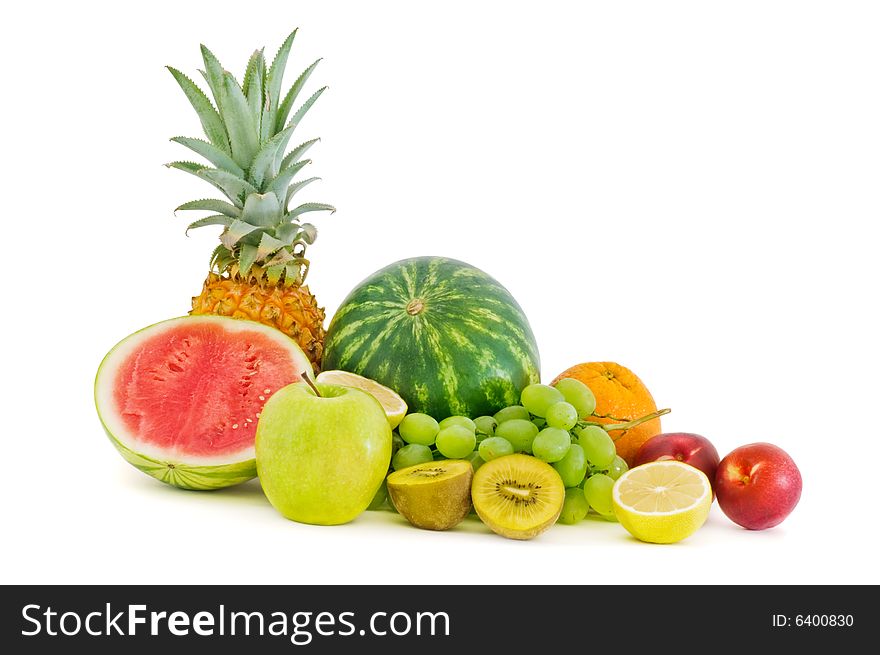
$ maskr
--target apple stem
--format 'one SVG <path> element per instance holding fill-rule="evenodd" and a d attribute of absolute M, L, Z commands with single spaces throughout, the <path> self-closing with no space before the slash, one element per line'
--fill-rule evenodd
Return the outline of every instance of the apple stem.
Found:
<path fill-rule="evenodd" d="M 307 373 L 303 372 L 300 377 L 308 384 L 318 397 L 322 397 L 322 395 Z"/>

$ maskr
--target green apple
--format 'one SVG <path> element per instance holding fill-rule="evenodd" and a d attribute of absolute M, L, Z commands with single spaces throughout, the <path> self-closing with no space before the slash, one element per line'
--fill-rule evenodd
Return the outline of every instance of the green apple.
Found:
<path fill-rule="evenodd" d="M 391 457 L 392 433 L 384 410 L 377 400 L 363 390 L 337 385 L 317 384 L 318 395 L 305 381 L 286 386 L 274 393 L 262 409 L 256 432 L 256 458 L 258 475 L 265 494 L 273 506 L 286 518 L 308 524 L 335 525 L 351 521 L 367 508 L 385 478 Z"/>

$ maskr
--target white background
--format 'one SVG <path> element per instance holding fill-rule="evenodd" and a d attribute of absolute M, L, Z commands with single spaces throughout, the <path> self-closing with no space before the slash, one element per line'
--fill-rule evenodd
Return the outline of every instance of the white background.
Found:
<path fill-rule="evenodd" d="M 877 548 L 878 240 L 880 146 L 880 13 L 875 2 L 541 2 L 280 2 L 213 2 L 88 3 L 18 3 L 6 8 L 2 29 L 3 95 L 4 451 L 3 533 L 0 575 L 3 582 L 509 583 L 514 582 L 878 583 Z M 201 136 L 197 119 L 164 64 L 198 75 L 200 41 L 239 75 L 253 47 L 265 45 L 270 56 L 295 26 L 300 26 L 287 80 L 323 55 L 309 88 L 330 85 L 293 140 L 323 137 L 310 155 L 323 182 L 310 186 L 307 199 L 335 203 L 337 214 L 319 218 L 309 283 L 330 316 L 351 287 L 374 270 L 402 257 L 431 254 L 460 258 L 484 269 L 506 285 L 526 310 L 541 348 L 545 381 L 578 361 L 615 360 L 633 369 L 672 413 L 662 426 L 707 435 L 723 455 L 744 442 L 770 441 L 789 451 L 801 468 L 805 484 L 800 505 L 782 526 L 757 534 L 736 527 L 714 506 L 706 527 L 679 545 L 663 547 L 637 543 L 617 524 L 595 521 L 556 527 L 530 543 L 503 540 L 472 519 L 447 534 L 418 531 L 392 513 L 368 513 L 342 528 L 313 527 L 285 521 L 266 503 L 257 482 L 215 493 L 187 493 L 157 483 L 123 462 L 101 431 L 92 401 L 92 380 L 101 357 L 118 339 L 143 326 L 185 312 L 201 284 L 216 236 L 210 228 L 184 236 L 185 217 L 172 215 L 178 203 L 211 194 L 207 184 L 160 165 L 187 154 L 169 136 Z"/>

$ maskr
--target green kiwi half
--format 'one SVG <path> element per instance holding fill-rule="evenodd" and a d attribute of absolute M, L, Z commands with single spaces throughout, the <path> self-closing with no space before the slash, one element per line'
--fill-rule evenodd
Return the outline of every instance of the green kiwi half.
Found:
<path fill-rule="evenodd" d="M 474 474 L 471 462 L 464 460 L 438 460 L 408 467 L 395 472 L 388 476 L 387 483 L 388 494 L 395 508 L 416 527 L 433 530 L 446 530 L 456 525 L 469 513 L 471 505 L 470 498 L 471 482 Z"/>
<path fill-rule="evenodd" d="M 471 493 L 474 507 L 481 520 L 495 532 L 507 538 L 524 540 L 533 538 L 553 525 L 559 517 L 565 497 L 564 485 L 557 471 L 548 464 L 531 456 L 520 454 L 513 454 L 489 461 L 480 467 L 474 475 Z"/>

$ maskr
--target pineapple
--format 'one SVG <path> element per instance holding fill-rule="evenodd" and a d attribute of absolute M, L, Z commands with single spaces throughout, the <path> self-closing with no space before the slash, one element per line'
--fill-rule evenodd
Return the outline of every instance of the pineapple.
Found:
<path fill-rule="evenodd" d="M 302 157 L 318 139 L 307 141 L 286 153 L 293 131 L 326 88 L 319 89 L 291 114 L 298 95 L 320 60 L 308 66 L 281 100 L 282 77 L 296 33 L 296 29 L 285 41 L 268 68 L 262 50 L 255 51 L 249 61 L 241 85 L 230 72 L 225 71 L 210 50 L 202 46 L 205 69 L 201 72 L 214 99 L 213 103 L 192 80 L 175 68 L 168 68 L 198 114 L 207 140 L 179 137 L 172 138 L 209 162 L 210 166 L 180 160 L 167 165 L 197 176 L 218 189 L 227 199 L 201 199 L 185 203 L 175 210 L 207 211 L 213 213 L 191 223 L 186 230 L 217 224 L 223 227 L 219 244 L 211 255 L 209 271 L 200 295 L 193 298 L 191 314 L 215 314 L 258 321 L 278 328 L 296 340 L 318 371 L 323 351 L 325 313 L 304 283 L 310 266 L 305 256 L 306 247 L 316 240 L 316 228 L 301 218 L 309 212 L 336 210 L 328 204 L 308 202 L 291 207 L 292 196 L 319 177 L 293 181 L 297 174 L 311 161 Z"/>

